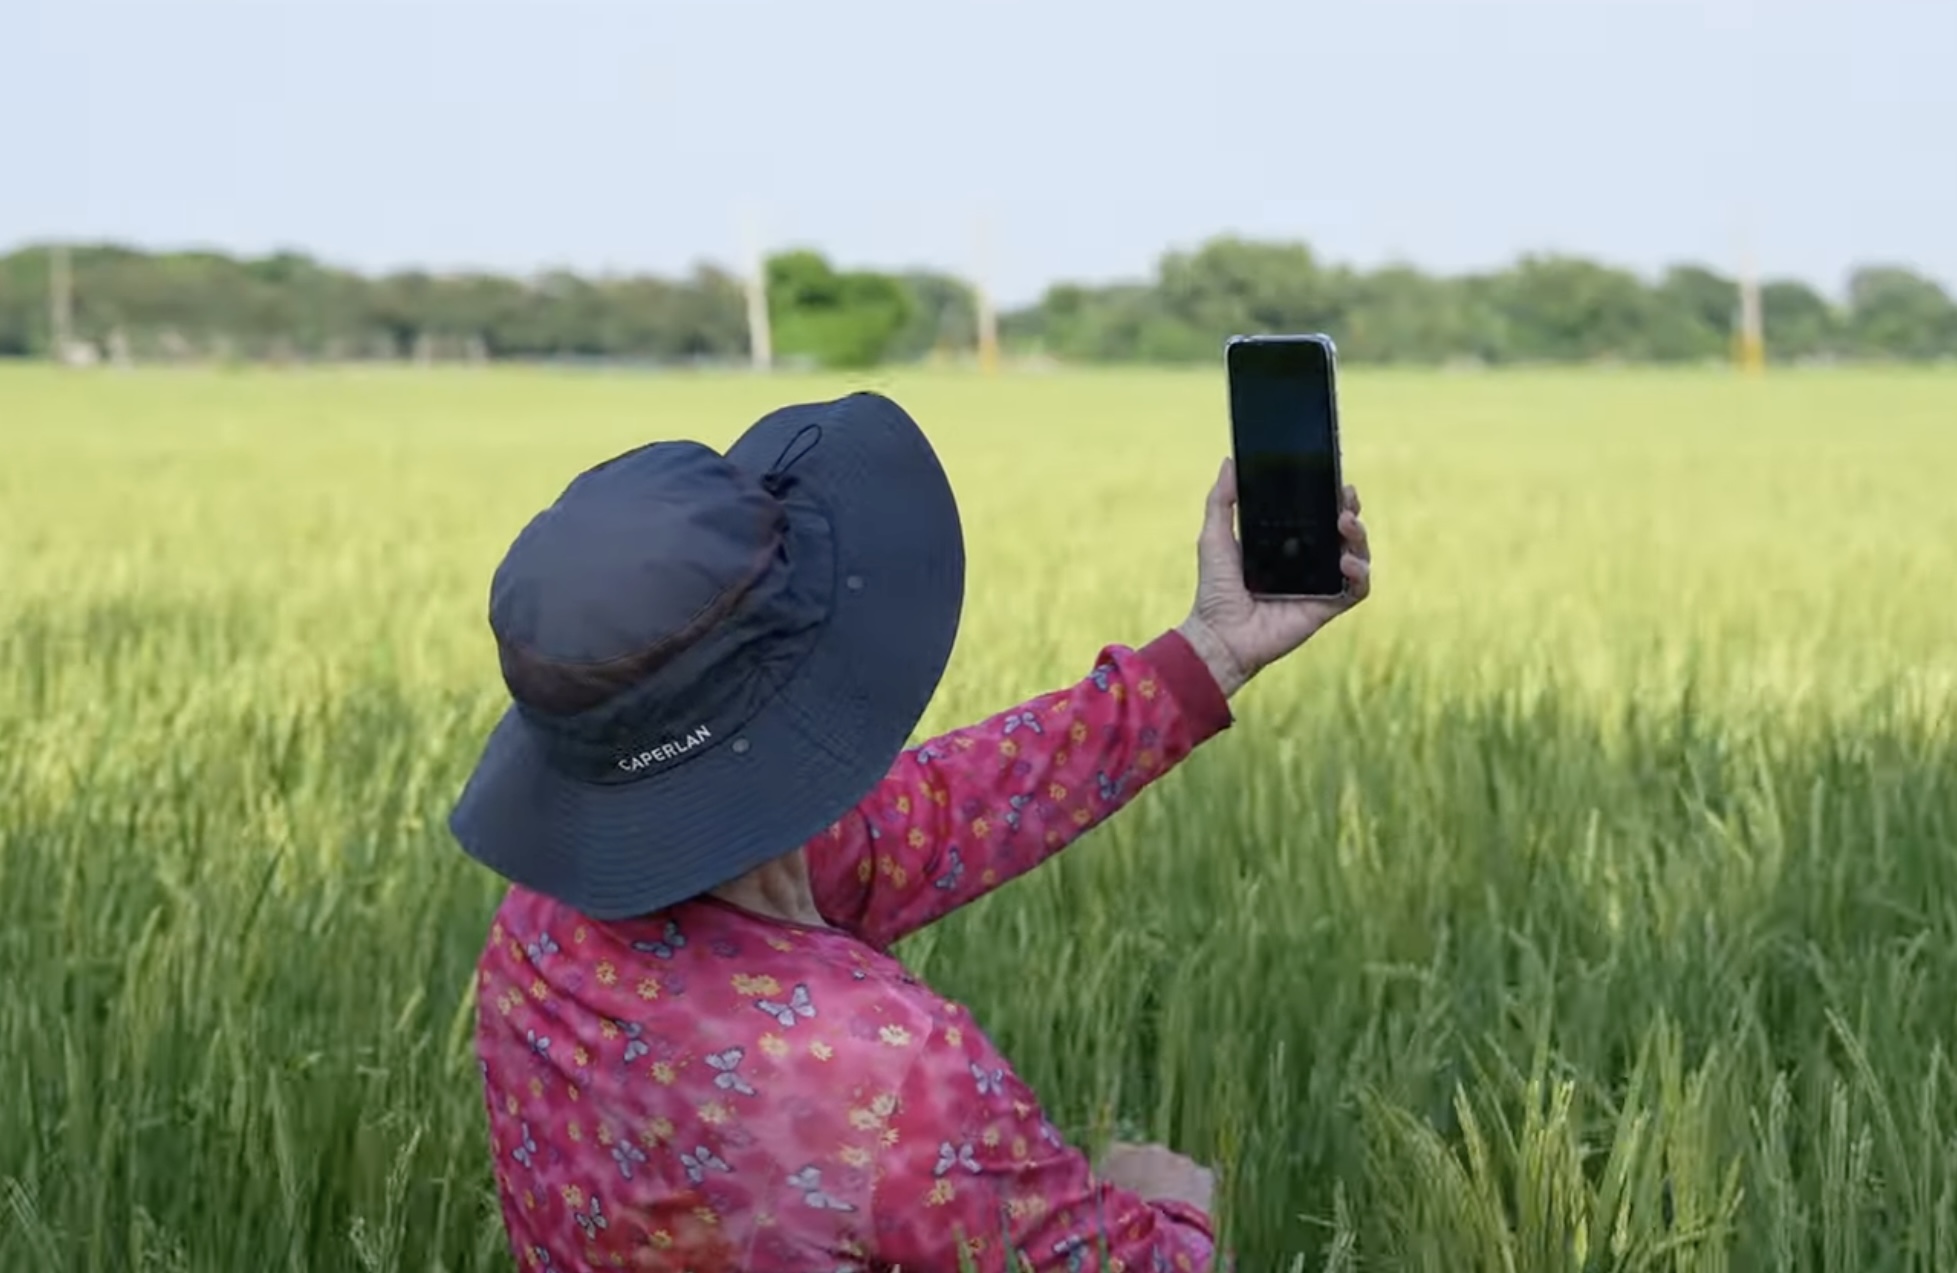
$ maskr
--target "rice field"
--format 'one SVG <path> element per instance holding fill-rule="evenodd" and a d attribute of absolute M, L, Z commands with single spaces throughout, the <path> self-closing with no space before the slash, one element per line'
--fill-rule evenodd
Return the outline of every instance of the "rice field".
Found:
<path fill-rule="evenodd" d="M 971 1005 L 1069 1132 L 1091 1147 L 1115 1131 L 1159 1139 L 1220 1168 L 1224 1232 L 1247 1273 L 1269 1270 L 1951 1270 L 1957 1255 L 1957 375 L 1924 371 L 1783 371 L 1753 383 L 1709 372 L 1412 373 L 1355 370 L 1344 377 L 1348 470 L 1363 492 L 1376 555 L 1376 597 L 1239 696 L 1237 726 L 1059 860 L 915 939 L 903 953 L 940 990 Z M 870 385 L 899 397 L 935 437 L 960 493 L 972 556 L 965 632 L 926 728 L 952 727 L 1084 674 L 1103 643 L 1141 644 L 1187 611 L 1202 497 L 1226 444 L 1221 376 L 1131 371 L 975 378 L 925 371 L 840 380 L 481 373 L 73 373 L 11 368 L 0 385 L 0 1270 L 174 1273 L 511 1269 L 492 1195 L 471 1044 L 470 972 L 499 889 L 447 840 L 443 817 L 502 698 L 484 616 L 489 575 L 511 535 L 582 466 L 657 435 L 725 442 L 768 407 Z"/>

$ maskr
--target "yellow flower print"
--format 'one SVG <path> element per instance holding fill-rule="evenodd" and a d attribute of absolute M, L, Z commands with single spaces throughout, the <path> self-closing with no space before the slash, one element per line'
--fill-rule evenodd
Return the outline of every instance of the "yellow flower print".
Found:
<path fill-rule="evenodd" d="M 743 974 L 735 974 L 731 979 L 731 983 L 738 993 L 748 996 L 773 996 L 781 993 L 779 984 L 772 976 L 750 976 Z"/>
<path fill-rule="evenodd" d="M 610 1123 L 601 1121 L 598 1129 L 597 1140 L 600 1145 L 608 1147 L 614 1144 L 615 1136 Z"/>
<path fill-rule="evenodd" d="M 980 816 L 971 822 L 971 831 L 974 837 L 982 838 L 988 834 L 990 829 L 990 822 L 984 816 Z"/>
<path fill-rule="evenodd" d="M 955 1188 L 950 1180 L 941 1178 L 934 1185 L 927 1198 L 927 1204 L 935 1206 L 941 1206 L 951 1201 L 955 1196 Z"/>
<path fill-rule="evenodd" d="M 651 1066 L 649 1071 L 650 1075 L 654 1080 L 662 1085 L 670 1086 L 676 1080 L 676 1071 L 671 1063 L 664 1061 L 656 1061 Z"/>
<path fill-rule="evenodd" d="M 982 885 L 991 886 L 997 883 L 998 876 L 996 870 L 992 868 L 987 868 L 981 872 L 980 878 Z"/>
<path fill-rule="evenodd" d="M 573 1120 L 567 1126 L 567 1134 L 570 1140 L 574 1142 L 581 1142 L 583 1138 L 583 1134 L 581 1126 L 579 1122 Z"/>
<path fill-rule="evenodd" d="M 670 1232 L 662 1229 L 654 1231 L 650 1236 L 650 1240 L 653 1246 L 662 1250 L 670 1248 L 674 1240 Z"/>
<path fill-rule="evenodd" d="M 709 1226 L 718 1225 L 719 1215 L 710 1207 L 703 1205 L 695 1208 L 692 1214 L 704 1224 Z"/>
<path fill-rule="evenodd" d="M 787 953 L 795 950 L 792 942 L 781 937 L 771 936 L 766 941 L 767 945 L 778 952 Z"/>
<path fill-rule="evenodd" d="M 492 931 L 492 941 L 496 943 L 500 943 L 504 941 L 505 933 L 500 921 L 493 924 Z"/>
<path fill-rule="evenodd" d="M 907 883 L 908 878 L 908 874 L 905 868 L 898 866 L 891 873 L 891 877 L 893 884 L 900 888 L 904 887 Z"/>
<path fill-rule="evenodd" d="M 1016 757 L 1019 751 L 1017 741 L 1010 739 L 1000 741 L 999 748 L 1000 754 L 1007 758 Z"/>
<path fill-rule="evenodd" d="M 573 1209 L 579 1208 L 583 1205 L 584 1197 L 582 1190 L 575 1184 L 563 1186 L 562 1196 L 565 1203 Z"/>
<path fill-rule="evenodd" d="M 596 967 L 596 976 L 599 982 L 607 987 L 615 984 L 617 979 L 616 967 L 610 961 L 601 961 Z"/>
<path fill-rule="evenodd" d="M 512 1115 L 517 1114 L 519 1107 L 519 1103 L 516 1097 L 512 1094 L 506 1095 L 505 1102 L 507 1112 Z"/>
<path fill-rule="evenodd" d="M 698 1109 L 698 1113 L 701 1120 L 711 1126 L 719 1126 L 730 1120 L 731 1112 L 717 1101 L 708 1101 Z"/>
<path fill-rule="evenodd" d="M 575 1046 L 572 1053 L 574 1063 L 579 1067 L 586 1067 L 589 1063 L 589 1054 L 583 1045 Z"/>
<path fill-rule="evenodd" d="M 944 1029 L 944 1041 L 953 1048 L 961 1046 L 963 1039 L 962 1030 L 956 1026 L 951 1026 Z"/>
<path fill-rule="evenodd" d="M 988 1148 L 995 1148 L 1000 1142 L 1002 1136 L 995 1126 L 986 1128 L 981 1137 L 981 1143 Z"/>
<path fill-rule="evenodd" d="M 1069 728 L 1068 738 L 1077 746 L 1086 740 L 1088 733 L 1088 728 L 1085 722 L 1077 721 Z"/>
<path fill-rule="evenodd" d="M 577 1085 L 573 1084 L 567 1084 L 566 1089 L 568 1099 L 574 1102 L 578 1102 L 581 1098 L 580 1090 Z"/>
<path fill-rule="evenodd" d="M 1049 830 L 1045 838 L 1047 846 L 1051 848 L 1059 848 L 1063 844 L 1064 839 L 1061 833 L 1056 830 Z"/>
<path fill-rule="evenodd" d="M 898 1144 L 900 1137 L 899 1131 L 895 1128 L 888 1128 L 879 1134 L 878 1140 L 884 1148 L 891 1148 Z"/>
<path fill-rule="evenodd" d="M 650 1148 L 671 1140 L 675 1130 L 671 1121 L 661 1117 L 655 1117 L 644 1124 L 641 1133 L 641 1143 Z"/>
<path fill-rule="evenodd" d="M 857 872 L 859 882 L 867 884 L 870 880 L 873 872 L 873 866 L 871 860 L 866 857 L 858 863 Z"/>
<path fill-rule="evenodd" d="M 543 1093 L 543 1084 L 541 1079 L 537 1077 L 532 1077 L 529 1081 L 529 1089 L 533 1097 L 541 1097 Z"/>
<path fill-rule="evenodd" d="M 896 1111 L 897 1102 L 895 1096 L 887 1092 L 874 1097 L 870 1105 L 871 1110 L 880 1118 L 887 1118 Z"/>
<path fill-rule="evenodd" d="M 1050 800 L 1056 803 L 1064 801 L 1067 795 L 1067 788 L 1058 782 L 1050 784 L 1047 791 Z"/>
<path fill-rule="evenodd" d="M 839 1151 L 838 1157 L 845 1165 L 855 1168 L 860 1168 L 868 1166 L 872 1159 L 872 1155 L 866 1150 L 857 1146 L 847 1146 Z"/>
<path fill-rule="evenodd" d="M 520 943 L 512 939 L 508 942 L 508 946 L 512 959 L 521 961 L 526 957 L 523 949 Z"/>
<path fill-rule="evenodd" d="M 640 998 L 649 1001 L 656 1000 L 660 994 L 660 986 L 656 977 L 648 976 L 640 979 L 637 985 L 637 993 Z"/>
<path fill-rule="evenodd" d="M 834 1049 L 827 1043 L 819 1039 L 811 1042 L 809 1049 L 810 1054 L 820 1061 L 826 1061 L 834 1057 Z"/>
<path fill-rule="evenodd" d="M 911 1037 L 908 1031 L 902 1026 L 893 1024 L 882 1027 L 878 1035 L 885 1044 L 895 1047 L 903 1047 L 909 1044 Z"/>
<path fill-rule="evenodd" d="M 975 746 L 975 739 L 968 733 L 961 733 L 954 739 L 954 746 L 960 750 L 969 750 Z"/>
<path fill-rule="evenodd" d="M 523 1192 L 522 1197 L 522 1205 L 526 1211 L 533 1211 L 536 1206 L 536 1198 L 534 1192 L 530 1189 L 526 1188 Z"/>
<path fill-rule="evenodd" d="M 574 931 L 574 943 L 578 944 L 582 944 L 587 940 L 588 931 L 585 925 L 578 925 Z"/>
<path fill-rule="evenodd" d="M 1084 807 L 1074 809 L 1072 816 L 1073 822 L 1078 826 L 1084 827 L 1088 825 L 1092 817 L 1091 811 Z"/>
<path fill-rule="evenodd" d="M 616 1040 L 618 1033 L 618 1029 L 615 1023 L 609 1019 L 605 1019 L 600 1024 L 601 1037 L 607 1040 Z"/>
<path fill-rule="evenodd" d="M 1118 683 L 1111 686 L 1110 691 L 1110 698 L 1118 703 L 1125 699 L 1126 687 Z"/>
<path fill-rule="evenodd" d="M 1157 694 L 1157 684 L 1151 677 L 1140 681 L 1137 688 L 1143 698 L 1152 700 Z"/>
<path fill-rule="evenodd" d="M 506 1017 L 512 1013 L 516 1004 L 511 1001 L 507 995 L 499 995 L 496 1000 L 496 1005 L 502 1015 Z"/>
<path fill-rule="evenodd" d="M 1029 1148 L 1028 1143 L 1024 1137 L 1016 1136 L 1011 1143 L 1011 1153 L 1015 1162 L 1025 1162 L 1029 1156 Z"/>
<path fill-rule="evenodd" d="M 1136 758 L 1136 766 L 1143 771 L 1151 770 L 1155 767 L 1156 761 L 1155 753 L 1151 750 L 1142 750 Z"/>
<path fill-rule="evenodd" d="M 760 1038 L 759 1045 L 762 1051 L 772 1058 L 779 1059 L 785 1056 L 789 1052 L 789 1047 L 786 1041 L 778 1035 L 770 1032 L 765 1034 Z"/>
<path fill-rule="evenodd" d="M 895 805 L 896 811 L 901 815 L 908 815 L 911 811 L 911 802 L 908 795 L 900 795 L 897 799 Z"/>
<path fill-rule="evenodd" d="M 882 1124 L 882 1118 L 870 1110 L 862 1108 L 852 1108 L 847 1115 L 852 1126 L 861 1131 L 872 1131 L 878 1129 Z"/>

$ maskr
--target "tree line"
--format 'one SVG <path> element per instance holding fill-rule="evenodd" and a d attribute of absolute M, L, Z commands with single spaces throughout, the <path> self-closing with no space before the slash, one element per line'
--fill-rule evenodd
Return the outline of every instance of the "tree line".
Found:
<path fill-rule="evenodd" d="M 1573 255 L 1530 255 L 1493 272 L 1443 276 L 1400 264 L 1368 270 L 1325 261 L 1306 244 L 1219 236 L 1191 250 L 1165 252 L 1148 279 L 1104 285 L 1057 283 L 1036 304 L 999 316 L 999 339 L 1006 355 L 1088 363 L 1215 361 L 1226 335 L 1262 331 L 1332 332 L 1345 360 L 1378 363 L 1693 362 L 1726 359 L 1733 351 L 1741 291 L 1734 279 L 1698 265 L 1676 265 L 1655 279 Z M 291 251 L 250 259 L 209 251 L 151 252 L 106 243 L 69 249 L 67 325 L 72 353 L 118 361 L 579 360 L 667 365 L 735 363 L 749 358 L 748 304 L 740 278 L 704 263 L 685 276 L 399 272 L 364 276 Z M 979 334 L 973 289 L 949 274 L 841 269 L 813 250 L 796 249 L 765 261 L 766 297 L 774 353 L 781 362 L 846 368 L 970 354 Z M 1771 361 L 1957 359 L 1957 303 L 1936 281 L 1901 265 L 1872 265 L 1854 270 L 1839 302 L 1797 279 L 1768 279 L 1759 290 L 1766 354 Z M 38 245 L 0 257 L 0 357 L 47 358 L 54 352 L 57 325 L 49 302 L 54 254 Z"/>

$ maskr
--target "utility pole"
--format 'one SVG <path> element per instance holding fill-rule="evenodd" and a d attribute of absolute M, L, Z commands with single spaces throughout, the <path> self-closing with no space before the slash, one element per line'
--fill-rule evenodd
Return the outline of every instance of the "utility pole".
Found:
<path fill-rule="evenodd" d="M 978 361 L 982 373 L 989 376 L 997 373 L 999 358 L 996 311 L 992 302 L 988 280 L 991 270 L 990 225 L 982 213 L 976 223 L 975 244 L 977 251 L 972 285 L 974 294 Z"/>
<path fill-rule="evenodd" d="M 49 300 L 51 352 L 57 362 L 67 361 L 72 341 L 72 273 L 69 249 L 66 244 L 58 243 L 51 246 L 49 254 L 50 274 Z"/>
<path fill-rule="evenodd" d="M 1749 252 L 1743 250 L 1739 282 L 1738 360 L 1741 371 L 1749 375 L 1758 375 L 1763 371 L 1765 362 L 1764 349 L 1763 320 L 1757 275 Z"/>
<path fill-rule="evenodd" d="M 768 304 L 765 257 L 761 245 L 761 237 L 753 215 L 750 211 L 743 216 L 744 251 L 746 258 L 745 282 L 747 321 L 750 338 L 752 367 L 757 371 L 768 372 L 772 365 L 772 340 Z"/>

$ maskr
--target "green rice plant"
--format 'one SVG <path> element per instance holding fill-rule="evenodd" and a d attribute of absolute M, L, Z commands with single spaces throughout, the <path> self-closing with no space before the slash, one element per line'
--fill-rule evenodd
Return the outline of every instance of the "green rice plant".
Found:
<path fill-rule="evenodd" d="M 1245 1273 L 1383 1269 L 1924 1271 L 1957 1268 L 1957 674 L 1955 377 L 1901 371 L 1778 372 L 1756 383 L 1705 372 L 1352 373 L 1344 385 L 1349 467 L 1364 495 L 1378 562 L 1378 596 L 1243 692 L 1235 726 L 1063 858 L 906 943 L 904 958 L 983 1022 L 1077 1141 L 1154 1137 L 1217 1166 L 1223 1234 Z M 1226 438 L 1218 376 L 1133 370 L 1000 378 L 889 372 L 858 380 L 532 373 L 62 373 L 10 368 L 0 388 L 0 1269 L 507 1271 L 470 1048 L 471 974 L 499 889 L 450 844 L 442 820 L 502 699 L 482 613 L 490 570 L 516 528 L 578 469 L 654 435 L 723 442 L 773 404 L 869 385 L 894 393 L 932 430 L 960 492 L 972 560 L 965 632 L 924 731 L 961 724 L 1084 674 L 1100 644 L 1145 642 L 1187 609 L 1201 499 Z"/>

